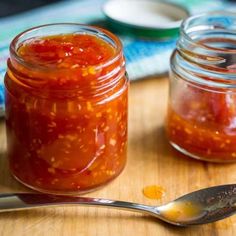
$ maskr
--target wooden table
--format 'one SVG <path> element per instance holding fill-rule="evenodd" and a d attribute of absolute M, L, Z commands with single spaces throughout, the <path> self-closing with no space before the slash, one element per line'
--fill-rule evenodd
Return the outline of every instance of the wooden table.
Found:
<path fill-rule="evenodd" d="M 129 119 L 129 141 L 128 162 L 126 167 L 122 174 L 114 181 L 100 190 L 86 195 L 86 196 L 107 198 L 125 200 L 154 205 L 162 204 L 188 192 L 201 188 L 221 184 L 232 183 L 236 183 L 236 164 L 211 164 L 198 161 L 184 157 L 174 151 L 169 145 L 166 139 L 163 126 L 166 112 L 168 88 L 168 82 L 167 78 L 155 78 L 132 83 L 130 88 Z M 10 213 L 4 213 L 0 214 L 0 236 L 19 236 L 23 235 L 38 236 L 44 235 L 49 236 L 75 236 L 79 235 L 88 236 L 94 235 L 99 236 L 115 236 L 119 235 L 136 236 L 159 235 L 157 236 L 176 235 L 199 235 L 208 236 L 221 235 L 225 236 L 230 235 L 236 235 L 236 216 L 227 219 L 213 224 L 188 228 L 179 228 L 163 223 L 156 219 L 142 214 L 102 208 L 70 207 L 60 207 Z M 1 121 L 0 132 L 0 192 L 29 191 L 15 181 L 9 174 L 5 157 L 5 132 L 4 121 Z M 160 200 L 151 200 L 142 195 L 142 188 L 148 185 L 160 185 L 166 189 L 165 196 Z"/>

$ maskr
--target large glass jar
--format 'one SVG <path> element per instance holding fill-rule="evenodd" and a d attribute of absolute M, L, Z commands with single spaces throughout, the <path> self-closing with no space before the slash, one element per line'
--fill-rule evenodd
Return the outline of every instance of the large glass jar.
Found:
<path fill-rule="evenodd" d="M 42 192 L 58 194 L 77 194 L 89 191 L 107 183 L 120 174 L 126 164 L 128 79 L 125 74 L 125 65 L 121 43 L 117 37 L 105 30 L 94 27 L 72 24 L 54 24 L 34 28 L 20 34 L 12 42 L 10 48 L 10 57 L 8 61 L 8 69 L 5 77 L 6 99 L 7 153 L 9 160 L 11 172 L 18 181 L 31 188 Z"/>
<path fill-rule="evenodd" d="M 170 142 L 173 147 L 183 153 L 191 157 L 202 160 L 216 162 L 229 162 L 236 161 L 236 30 L 236 15 L 232 13 L 222 12 L 213 12 L 188 18 L 183 23 L 181 27 L 181 31 L 176 50 L 174 51 L 171 60 L 170 85 L 167 124 L 167 134 Z"/>

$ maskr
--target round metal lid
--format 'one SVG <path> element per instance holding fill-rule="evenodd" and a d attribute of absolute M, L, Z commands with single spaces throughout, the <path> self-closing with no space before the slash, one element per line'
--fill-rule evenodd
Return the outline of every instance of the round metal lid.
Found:
<path fill-rule="evenodd" d="M 103 11 L 113 29 L 118 31 L 121 33 L 136 35 L 138 36 L 152 38 L 165 38 L 174 37 L 178 35 L 180 25 L 183 19 L 187 18 L 189 16 L 189 12 L 184 8 L 178 5 L 166 2 L 155 0 L 107 0 L 103 6 Z"/>

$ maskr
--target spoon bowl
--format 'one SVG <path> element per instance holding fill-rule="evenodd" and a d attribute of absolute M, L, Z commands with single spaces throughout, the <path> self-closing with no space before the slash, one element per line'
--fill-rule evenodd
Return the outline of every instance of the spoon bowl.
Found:
<path fill-rule="evenodd" d="M 68 205 L 98 206 L 109 207 L 149 214 L 173 225 L 184 226 L 196 225 L 214 222 L 223 219 L 232 215 L 236 212 L 236 184 L 232 184 L 228 185 L 222 185 L 199 190 L 185 195 L 173 201 L 161 206 L 150 206 L 136 203 L 121 201 L 97 198 L 78 197 L 53 195 L 28 193 L 18 193 L 0 194 L 0 213 L 4 212 L 53 206 Z"/>

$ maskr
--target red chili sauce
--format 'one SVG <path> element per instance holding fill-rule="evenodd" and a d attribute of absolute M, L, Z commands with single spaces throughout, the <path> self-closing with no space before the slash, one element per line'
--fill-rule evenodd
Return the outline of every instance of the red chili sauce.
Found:
<path fill-rule="evenodd" d="M 33 38 L 25 41 L 19 46 L 17 54 L 28 66 L 32 65 L 30 69 L 16 63 L 8 63 L 9 68 L 5 80 L 6 88 L 6 114 L 8 141 L 8 152 L 10 163 L 10 168 L 14 176 L 21 182 L 35 189 L 47 192 L 65 192 L 86 191 L 99 186 L 109 181 L 118 175 L 124 167 L 126 160 L 127 132 L 127 85 L 124 85 L 125 77 L 124 75 L 111 90 L 105 90 L 106 85 L 111 84 L 115 77 L 111 76 L 102 82 L 99 82 L 102 77 L 113 71 L 117 64 L 112 63 L 103 68 L 98 67 L 115 57 L 115 48 L 110 44 L 95 36 L 87 34 L 66 34 L 53 36 Z"/>
<path fill-rule="evenodd" d="M 236 161 L 236 95 L 233 93 L 222 92 L 224 93 L 215 93 L 202 90 L 189 86 L 186 90 L 186 92 L 181 93 L 183 98 L 179 97 L 175 99 L 179 102 L 176 107 L 172 106 L 169 106 L 167 126 L 167 131 L 170 141 L 182 148 L 186 151 L 194 155 L 200 159 L 219 162 L 232 161 Z"/>

